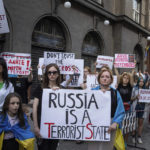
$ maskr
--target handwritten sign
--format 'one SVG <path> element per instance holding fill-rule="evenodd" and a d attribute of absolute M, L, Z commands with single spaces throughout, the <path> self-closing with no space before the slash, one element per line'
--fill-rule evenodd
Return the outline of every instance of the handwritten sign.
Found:
<path fill-rule="evenodd" d="M 30 73 L 31 60 L 31 56 L 30 54 L 20 53 L 15 53 L 4 52 L 0 54 L 2 55 L 1 56 L 6 60 L 8 70 L 8 74 L 19 75 L 29 75 Z"/>
<path fill-rule="evenodd" d="M 73 74 L 72 70 L 73 72 L 72 66 L 69 65 L 71 64 L 65 63 L 64 65 L 64 60 L 68 60 L 68 62 L 72 61 L 75 57 L 75 54 L 74 53 L 70 53 L 54 52 L 44 52 L 44 64 L 47 65 L 51 63 L 54 63 L 58 65 L 60 70 L 61 74 Z"/>
<path fill-rule="evenodd" d="M 44 89 L 43 91 L 42 102 L 42 106 L 41 125 L 40 132 L 43 138 L 50 139 L 55 139 L 78 140 L 101 141 L 110 141 L 110 134 L 106 133 L 110 125 L 111 118 L 110 116 L 111 112 L 110 107 L 111 109 L 110 91 L 108 91 L 104 93 L 100 90 L 96 91 L 82 90 L 58 90 L 54 91 L 50 89 Z"/>
<path fill-rule="evenodd" d="M 96 88 L 99 84 L 97 79 L 97 75 L 95 74 L 90 74 L 88 75 L 87 76 L 87 89 L 89 89 L 89 90 L 93 88 Z"/>
<path fill-rule="evenodd" d="M 4 7 L 3 2 L 4 1 L 0 0 L 0 34 L 7 33 L 9 32 L 9 29 L 7 20 L 5 11 Z"/>
<path fill-rule="evenodd" d="M 140 89 L 139 91 L 140 99 L 139 97 L 139 102 L 150 103 L 150 89 Z"/>
<path fill-rule="evenodd" d="M 135 68 L 135 60 L 134 56 L 135 58 L 134 54 L 115 54 L 115 60 L 114 67 L 117 68 Z"/>
<path fill-rule="evenodd" d="M 115 58 L 108 56 L 106 56 L 98 55 L 97 59 L 97 63 L 96 68 L 102 68 L 100 67 L 107 65 L 111 70 L 113 66 L 113 59 Z"/>

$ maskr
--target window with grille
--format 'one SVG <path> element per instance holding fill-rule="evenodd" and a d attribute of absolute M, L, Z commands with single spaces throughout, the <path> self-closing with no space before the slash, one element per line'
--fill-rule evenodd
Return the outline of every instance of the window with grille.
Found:
<path fill-rule="evenodd" d="M 66 46 L 66 41 L 62 26 L 57 22 L 48 18 L 45 18 L 43 19 L 36 25 L 34 30 L 33 35 L 32 41 L 37 44 L 48 48 L 52 48 L 61 50 L 65 50 Z"/>
<path fill-rule="evenodd" d="M 99 34 L 95 33 L 97 32 L 92 31 L 90 32 L 85 36 L 82 47 L 82 59 L 84 59 L 85 66 L 89 66 L 89 67 L 93 68 L 93 66 L 97 58 L 98 57 L 96 56 L 101 54 L 101 47 L 102 43 L 101 45 L 102 42 L 100 37 Z"/>
<path fill-rule="evenodd" d="M 141 7 L 141 0 L 133 0 L 133 20 L 138 23 L 140 23 Z"/>

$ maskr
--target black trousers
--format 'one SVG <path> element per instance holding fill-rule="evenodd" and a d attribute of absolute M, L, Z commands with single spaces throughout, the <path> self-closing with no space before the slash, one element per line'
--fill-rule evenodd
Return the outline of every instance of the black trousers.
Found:
<path fill-rule="evenodd" d="M 42 141 L 38 141 L 38 150 L 56 150 L 57 149 L 58 141 L 59 140 L 47 139 L 39 139 Z"/>
<path fill-rule="evenodd" d="M 13 150 L 11 149 L 15 150 L 19 150 L 19 145 L 17 141 L 16 142 L 15 138 L 11 138 L 13 139 L 3 140 L 3 145 L 2 150 Z"/>

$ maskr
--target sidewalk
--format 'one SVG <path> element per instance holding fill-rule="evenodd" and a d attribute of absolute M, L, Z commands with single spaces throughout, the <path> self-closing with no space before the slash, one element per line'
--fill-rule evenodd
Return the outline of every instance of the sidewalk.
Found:
<path fill-rule="evenodd" d="M 146 150 L 150 150 L 150 126 L 148 126 L 148 121 L 147 120 L 149 119 L 146 119 L 144 123 L 143 131 L 142 138 L 143 144 L 138 144 L 137 142 L 136 146 L 141 148 L 145 148 Z M 128 146 L 127 149 L 128 150 L 139 150 L 137 149 L 141 150 L 138 148 L 136 148 Z M 128 140 L 128 144 L 131 145 L 135 146 L 134 145 L 132 142 L 131 137 L 131 135 Z"/>

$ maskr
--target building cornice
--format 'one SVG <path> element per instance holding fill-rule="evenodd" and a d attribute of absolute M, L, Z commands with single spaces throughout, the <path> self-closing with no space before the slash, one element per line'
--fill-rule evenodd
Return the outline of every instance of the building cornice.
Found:
<path fill-rule="evenodd" d="M 102 16 L 103 18 L 108 19 L 111 21 L 109 22 L 117 23 L 122 22 L 126 23 L 131 26 L 133 27 L 140 32 L 142 32 L 143 35 L 148 36 L 150 35 L 150 31 L 145 28 L 139 24 L 132 20 L 132 19 L 125 15 L 117 16 L 111 13 L 103 8 L 102 5 L 99 5 L 95 3 L 95 4 L 89 0 L 71 0 L 73 1 L 80 4 L 81 5 L 93 11 L 94 11 Z"/>

